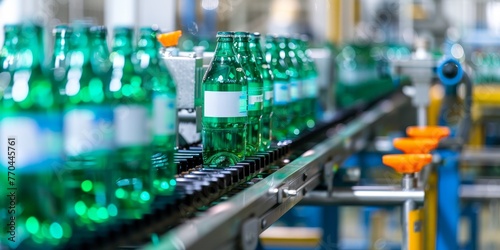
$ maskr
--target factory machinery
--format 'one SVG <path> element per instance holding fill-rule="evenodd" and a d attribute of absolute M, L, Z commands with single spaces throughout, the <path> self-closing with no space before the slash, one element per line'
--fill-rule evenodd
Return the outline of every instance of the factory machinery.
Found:
<path fill-rule="evenodd" d="M 461 202 L 467 203 L 500 198 L 500 186 L 480 184 L 476 182 L 461 183 L 459 164 L 498 164 L 500 159 L 495 151 L 474 151 L 465 147 L 472 124 L 471 118 L 472 84 L 458 61 L 452 59 L 441 61 L 430 59 L 411 59 L 390 62 L 395 75 L 406 76 L 395 90 L 376 99 L 339 110 L 325 104 L 325 118 L 313 129 L 292 140 L 275 144 L 267 151 L 259 153 L 223 170 L 202 168 L 202 149 L 197 143 L 200 137 L 199 110 L 195 103 L 203 75 L 213 55 L 199 48 L 194 52 L 163 55 L 176 82 L 184 82 L 178 88 L 179 128 L 179 145 L 185 145 L 175 154 L 178 170 L 177 187 L 174 195 L 154 200 L 152 211 L 141 219 L 126 221 L 94 232 L 91 239 L 71 241 L 66 245 L 72 249 L 219 249 L 256 249 L 259 245 L 259 235 L 297 204 L 312 204 L 325 206 L 358 205 L 402 206 L 402 249 L 459 249 L 458 236 Z M 401 184 L 361 186 L 355 179 L 346 182 L 341 179 L 349 179 L 349 172 L 342 169 L 343 162 L 350 156 L 367 149 L 379 152 L 380 156 L 392 152 L 392 141 L 386 137 L 379 137 L 380 133 L 406 130 L 408 136 L 418 139 L 401 140 L 393 146 L 407 153 L 426 153 L 423 158 L 410 155 L 384 156 L 382 162 L 400 172 Z M 463 119 L 456 130 L 445 127 L 427 126 L 426 109 L 430 103 L 428 92 L 435 78 L 448 87 L 463 82 L 467 85 Z M 319 85 L 324 96 L 319 96 L 322 103 L 332 103 L 332 55 L 327 49 L 313 49 L 312 54 L 320 72 Z M 466 249 L 477 249 L 478 231 L 471 222 L 471 237 Z M 335 240 L 335 229 L 323 228 L 323 242 Z M 339 223 L 338 213 L 329 215 L 324 223 L 334 225 Z M 320 244 L 324 249 L 337 249 L 330 244 Z"/>

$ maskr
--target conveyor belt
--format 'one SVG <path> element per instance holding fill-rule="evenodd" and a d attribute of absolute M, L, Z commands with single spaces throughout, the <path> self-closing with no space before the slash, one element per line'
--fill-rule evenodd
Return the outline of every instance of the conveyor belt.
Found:
<path fill-rule="evenodd" d="M 325 140 L 328 130 L 342 124 L 348 124 L 356 119 L 362 119 L 360 123 L 355 123 L 353 129 L 346 132 L 345 136 L 353 137 L 359 132 L 361 123 L 375 122 L 378 117 L 374 114 L 366 111 L 376 108 L 376 114 L 380 116 L 388 112 L 387 105 L 398 106 L 406 100 L 399 91 L 369 104 L 359 105 L 339 113 L 334 119 L 327 123 L 321 124 L 313 130 L 306 133 L 302 136 L 286 143 L 273 146 L 270 150 L 258 153 L 233 166 L 220 170 L 202 168 L 201 147 L 193 146 L 177 151 L 174 158 L 178 168 L 177 186 L 174 195 L 166 197 L 157 197 L 152 206 L 152 211 L 141 219 L 126 221 L 100 229 L 83 239 L 71 241 L 66 247 L 73 249 L 111 249 L 122 248 L 133 249 L 150 242 L 156 243 L 157 238 L 181 224 L 188 225 L 191 221 L 210 216 L 211 208 L 222 208 L 232 200 L 248 190 L 252 195 L 256 195 L 254 188 L 258 186 L 266 186 L 266 191 L 275 179 L 278 184 L 283 169 L 294 169 L 305 168 L 300 171 L 302 182 L 300 186 L 312 189 L 319 184 L 322 166 L 327 161 L 341 161 L 341 158 L 332 159 L 331 155 L 317 155 L 311 162 L 314 166 L 306 164 L 301 157 L 303 153 Z M 283 201 L 279 198 L 287 189 L 277 189 L 278 197 L 265 197 L 261 194 L 268 201 L 262 203 L 262 208 L 268 209 Z M 278 214 L 268 214 L 269 225 L 261 226 L 265 229 L 282 214 L 300 200 L 288 204 L 292 205 Z M 335 150 L 336 145 L 320 145 L 325 152 Z M 380 108 L 385 99 L 394 99 L 395 101 Z M 175 245 L 161 246 L 159 249 L 176 249 Z M 342 149 L 344 157 L 351 150 Z M 193 247 L 187 244 L 188 250 Z M 219 245 L 214 242 L 214 248 Z"/>

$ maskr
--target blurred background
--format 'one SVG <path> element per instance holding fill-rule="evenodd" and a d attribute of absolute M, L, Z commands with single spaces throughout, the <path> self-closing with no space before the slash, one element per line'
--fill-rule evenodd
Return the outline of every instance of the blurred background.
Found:
<path fill-rule="evenodd" d="M 0 5 L 0 26 L 18 18 L 29 19 L 43 23 L 48 29 L 62 23 L 70 23 L 76 20 L 88 20 L 95 24 L 110 26 L 121 25 L 132 25 L 138 27 L 155 23 L 165 30 L 180 29 L 191 36 L 202 45 L 207 45 L 203 41 L 214 39 L 217 30 L 247 30 L 278 33 L 306 33 L 317 43 L 328 41 L 339 43 L 358 39 L 379 42 L 397 42 L 411 44 L 415 36 L 423 36 L 432 37 L 433 45 L 440 44 L 451 31 L 454 36 L 473 36 L 477 33 L 490 35 L 493 41 L 500 31 L 499 17 L 495 15 L 500 8 L 500 2 L 485 0 L 305 0 L 256 0 L 250 1 L 236 0 L 106 0 L 1 0 Z M 188 42 L 182 45 L 189 49 L 192 45 Z M 1 34 L 0 42 L 4 41 Z"/>

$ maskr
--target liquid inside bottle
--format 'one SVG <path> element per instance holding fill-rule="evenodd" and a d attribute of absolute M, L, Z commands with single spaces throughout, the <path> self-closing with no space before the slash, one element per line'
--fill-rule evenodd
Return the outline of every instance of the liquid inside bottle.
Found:
<path fill-rule="evenodd" d="M 152 165 L 154 173 L 153 176 L 153 186 L 155 194 L 164 195 L 172 194 L 175 188 L 175 183 L 176 165 L 173 160 L 175 151 L 177 144 L 177 104 L 176 86 L 164 62 L 159 56 L 159 44 L 156 39 L 157 30 L 149 27 L 144 27 L 140 29 L 140 37 L 138 41 L 137 46 L 132 58 L 136 72 L 142 76 L 144 85 L 152 91 L 152 131 L 153 135 L 152 142 L 153 146 Z"/>
<path fill-rule="evenodd" d="M 117 167 L 118 179 L 115 184 L 115 195 L 118 201 L 119 218 L 141 218 L 143 214 L 149 211 L 149 206 L 154 198 L 152 187 L 153 179 L 153 171 L 151 163 L 152 147 L 151 131 L 149 125 L 152 109 L 152 95 L 151 90 L 145 87 L 142 76 L 136 73 L 131 59 L 133 50 L 132 45 L 133 29 L 126 27 L 116 27 L 115 30 L 113 50 L 110 56 L 112 64 L 112 71 L 110 85 L 110 90 L 113 96 L 114 102 L 113 113 L 114 117 L 115 141 L 117 156 Z"/>
<path fill-rule="evenodd" d="M 299 38 L 294 39 L 298 45 L 296 54 L 301 58 L 303 68 L 305 72 L 304 85 L 304 107 L 306 111 L 306 124 L 308 128 L 313 128 L 316 124 L 317 115 L 318 95 L 318 75 L 316 67 L 314 60 L 310 56 L 308 50 L 307 41 L 307 37 L 302 36 Z"/>
<path fill-rule="evenodd" d="M 114 170 L 114 138 L 112 101 L 109 90 L 110 69 L 109 54 L 106 41 L 107 31 L 105 27 L 91 27 L 80 25 L 74 27 L 70 42 L 72 48 L 68 56 L 68 68 L 64 86 L 61 91 L 64 95 L 65 102 L 64 109 L 64 145 L 66 160 L 63 176 L 65 181 L 65 187 L 69 193 L 66 199 L 68 206 L 68 213 L 74 218 L 74 222 L 79 231 L 76 237 L 84 238 L 86 230 L 96 230 L 98 226 L 102 225 L 111 221 L 117 216 L 117 206 L 113 191 L 114 183 L 116 176 Z"/>
<path fill-rule="evenodd" d="M 252 55 L 249 46 L 249 32 L 234 32 L 234 45 L 236 56 L 244 71 L 246 76 L 248 86 L 248 90 L 247 94 L 248 98 L 248 110 L 247 133 L 247 140 L 246 155 L 250 156 L 256 153 L 259 149 L 261 145 L 261 139 L 263 103 L 263 84 L 260 72 L 255 61 L 255 59 Z"/>
<path fill-rule="evenodd" d="M 12 48 L 11 53 L 16 59 L 9 69 L 12 75 L 4 92 L 0 104 L 0 136 L 1 140 L 0 149 L 5 153 L 0 156 L 0 171 L 5 184 L 0 192 L 3 198 L 0 210 L 0 217 L 8 219 L 2 221 L 2 227 L 8 230 L 2 230 L 0 248 L 21 249 L 49 249 L 65 242 L 71 237 L 72 232 L 66 212 L 66 208 L 64 200 L 66 196 L 63 179 L 60 174 L 63 166 L 62 127 L 63 123 L 61 102 L 58 88 L 42 72 L 39 56 L 39 42 L 36 28 L 30 24 L 21 26 L 11 27 L 5 31 L 13 34 L 7 34 L 5 38 L 13 38 L 18 39 L 18 44 Z"/>
<path fill-rule="evenodd" d="M 272 132 L 273 140 L 281 141 L 287 139 L 288 133 L 288 126 L 291 122 L 290 106 L 290 77 L 287 73 L 287 65 L 284 60 L 284 53 L 281 53 L 275 36 L 267 35 L 266 38 L 266 53 L 265 51 L 266 60 L 269 64 L 274 75 L 273 100 Z"/>
<path fill-rule="evenodd" d="M 287 66 L 287 73 L 290 78 L 290 87 L 289 91 L 290 93 L 289 114 L 292 120 L 288 127 L 288 137 L 293 138 L 299 135 L 303 130 L 305 126 L 303 105 L 302 100 L 302 96 L 303 74 L 295 57 L 294 53 L 290 46 L 295 46 L 289 42 L 289 38 L 285 37 L 278 37 L 277 41 L 280 49 L 280 55 L 284 55 L 283 59 Z"/>
<path fill-rule="evenodd" d="M 253 57 L 254 57 L 257 67 L 259 70 L 263 83 L 263 101 L 261 138 L 262 142 L 261 145 L 260 150 L 265 150 L 269 149 L 271 145 L 272 135 L 272 125 L 273 105 L 274 77 L 271 69 L 269 65 L 265 60 L 263 54 L 260 43 L 260 33 L 251 33 L 249 40 L 249 47 Z"/>

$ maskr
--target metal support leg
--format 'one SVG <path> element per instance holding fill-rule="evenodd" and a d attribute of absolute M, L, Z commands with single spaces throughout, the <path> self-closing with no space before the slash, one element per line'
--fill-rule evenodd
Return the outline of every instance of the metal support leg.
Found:
<path fill-rule="evenodd" d="M 442 165 L 438 167 L 438 202 L 437 206 L 438 210 L 437 225 L 436 250 L 458 249 L 458 239 L 457 235 L 459 223 L 460 210 L 459 195 L 460 176 L 458 170 L 458 161 L 459 153 L 447 150 L 443 150 L 438 152 L 443 160 Z"/>
<path fill-rule="evenodd" d="M 339 208 L 336 206 L 322 206 L 323 214 L 323 233 L 322 240 L 320 244 L 319 249 L 324 250 L 335 249 L 339 249 L 339 225 L 340 221 L 339 214 Z"/>
<path fill-rule="evenodd" d="M 414 210 L 416 206 L 414 201 L 412 200 L 407 200 L 403 203 L 402 212 L 402 219 L 403 243 L 402 248 L 403 250 L 407 250 L 411 249 L 410 246 L 410 240 L 409 242 L 410 234 L 410 230 L 409 232 L 410 224 L 410 213 Z M 417 184 L 415 176 L 415 174 L 404 174 L 403 177 L 402 182 L 402 186 L 403 190 L 407 190 L 408 191 L 413 189 L 416 188 Z"/>

